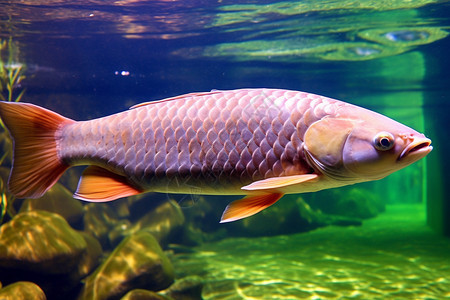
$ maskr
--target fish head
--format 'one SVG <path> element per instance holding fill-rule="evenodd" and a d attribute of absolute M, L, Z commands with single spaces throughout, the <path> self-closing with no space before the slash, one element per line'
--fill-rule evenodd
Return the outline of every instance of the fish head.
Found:
<path fill-rule="evenodd" d="M 305 134 L 304 145 L 306 156 L 315 169 L 331 178 L 355 182 L 381 179 L 390 174 L 413 163 L 427 155 L 432 150 L 431 141 L 422 134 L 396 121 L 374 112 L 357 107 L 349 113 L 342 112 L 336 117 L 327 117 L 316 122 L 309 127 Z"/>

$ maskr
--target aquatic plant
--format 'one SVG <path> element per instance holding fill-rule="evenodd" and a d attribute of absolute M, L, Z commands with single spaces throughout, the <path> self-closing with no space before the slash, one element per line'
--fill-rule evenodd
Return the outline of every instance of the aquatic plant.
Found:
<path fill-rule="evenodd" d="M 0 43 L 0 99 L 3 101 L 13 101 L 17 102 L 21 100 L 26 89 L 22 89 L 16 97 L 18 87 L 20 87 L 20 83 L 25 79 L 24 72 L 25 68 L 25 64 L 18 62 L 18 54 L 19 52 L 17 44 L 13 42 L 11 38 L 8 40 L 1 40 Z"/>
<path fill-rule="evenodd" d="M 3 179 L 0 179 L 0 218 L 0 224 L 2 224 L 4 216 L 5 216 L 6 212 L 7 203 L 7 199 L 4 184 Z"/>
<path fill-rule="evenodd" d="M 14 207 L 13 204 L 16 199 L 15 196 L 11 195 L 8 191 L 7 189 L 7 185 L 3 178 L 0 177 L 0 225 L 3 224 L 4 219 L 7 214 L 10 218 L 11 218 L 17 214 L 17 212 Z"/>
<path fill-rule="evenodd" d="M 17 102 L 21 100 L 26 89 L 20 89 L 21 82 L 25 79 L 24 72 L 26 68 L 24 64 L 18 62 L 19 48 L 17 43 L 13 42 L 12 37 L 7 40 L 0 40 L 0 101 L 12 101 Z M 1 225 L 6 214 L 8 214 L 12 217 L 14 214 L 12 207 L 15 197 L 7 192 L 6 182 L 4 182 L 4 178 L 0 176 L 0 223 Z M 0 156 L 0 167 L 4 165 L 4 164 L 12 154 L 10 149 L 12 147 L 3 147 L 4 151 Z M 1 134 L 2 133 L 6 132 L 6 128 L 1 119 L 0 119 L 0 136 L 4 142 L 11 144 L 10 137 L 6 134 Z"/>

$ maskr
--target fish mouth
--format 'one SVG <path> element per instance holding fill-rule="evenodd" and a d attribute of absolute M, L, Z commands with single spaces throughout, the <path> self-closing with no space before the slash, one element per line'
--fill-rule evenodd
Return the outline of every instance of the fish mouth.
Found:
<path fill-rule="evenodd" d="M 425 156 L 432 151 L 433 147 L 431 145 L 431 140 L 426 138 L 419 138 L 421 139 L 416 139 L 407 146 L 400 155 L 398 159 L 399 161 L 408 158 L 408 161 L 415 161 Z"/>

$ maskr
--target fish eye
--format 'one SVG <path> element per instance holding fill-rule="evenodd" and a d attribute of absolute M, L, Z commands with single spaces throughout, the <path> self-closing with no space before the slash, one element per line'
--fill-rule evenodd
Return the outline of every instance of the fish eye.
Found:
<path fill-rule="evenodd" d="M 386 151 L 392 149 L 394 145 L 394 137 L 391 133 L 385 132 L 379 132 L 375 137 L 373 142 L 376 149 L 382 151 Z"/>

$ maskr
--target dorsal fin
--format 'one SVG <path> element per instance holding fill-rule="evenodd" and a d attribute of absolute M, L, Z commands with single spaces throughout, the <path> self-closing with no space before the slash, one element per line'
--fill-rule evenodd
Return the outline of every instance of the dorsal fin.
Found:
<path fill-rule="evenodd" d="M 213 90 L 209 92 L 196 92 L 180 95 L 163 99 L 159 100 L 152 101 L 140 103 L 130 107 L 130 109 L 134 109 L 136 108 L 154 104 L 164 102 L 182 99 L 184 98 L 198 96 L 203 96 L 215 94 L 222 92 L 218 90 Z"/>

